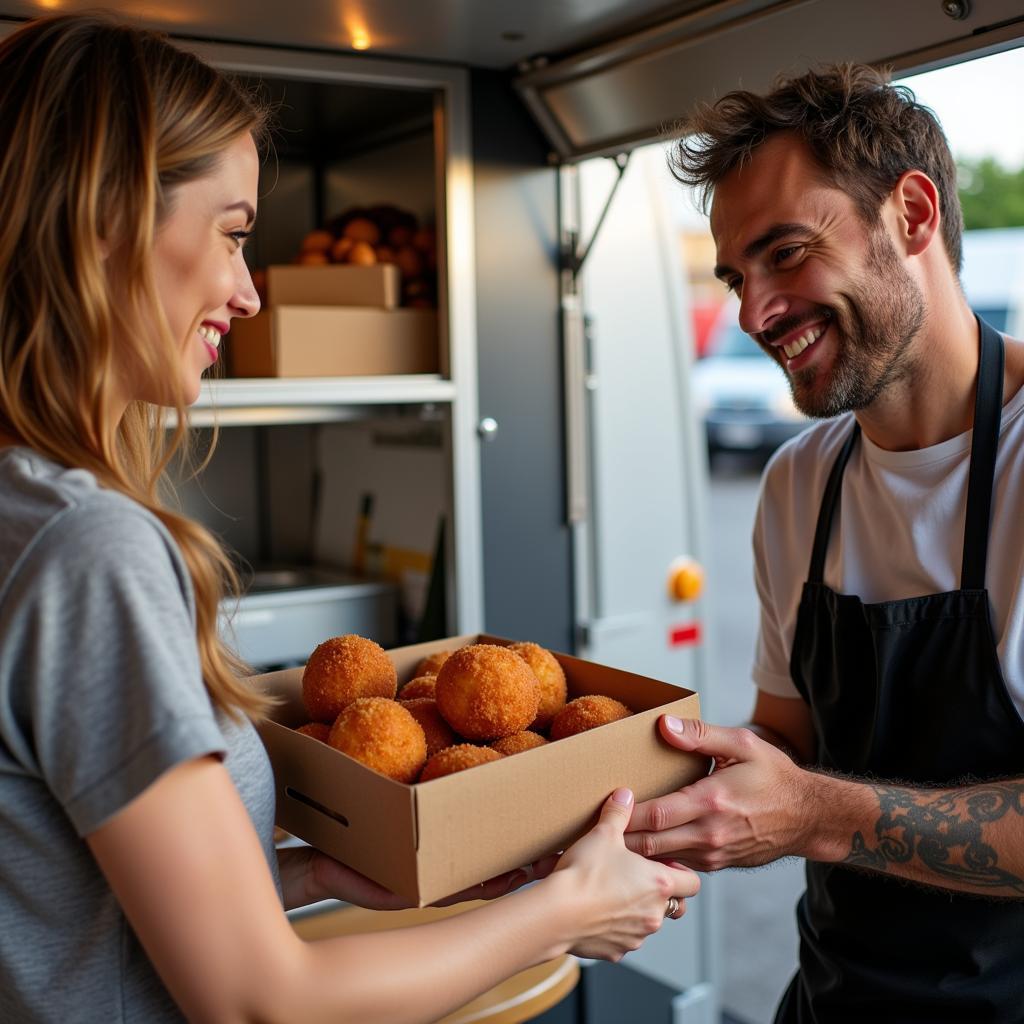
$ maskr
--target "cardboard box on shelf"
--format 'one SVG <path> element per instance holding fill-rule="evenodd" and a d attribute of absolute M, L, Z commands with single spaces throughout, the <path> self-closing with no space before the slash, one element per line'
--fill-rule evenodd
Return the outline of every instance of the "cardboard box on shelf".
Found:
<path fill-rule="evenodd" d="M 376 264 L 371 266 L 343 265 L 308 266 L 286 265 L 273 265 L 267 268 L 267 291 L 268 307 L 288 306 L 352 306 L 393 310 L 399 306 L 401 297 L 401 273 L 395 264 Z"/>
<path fill-rule="evenodd" d="M 229 371 L 233 377 L 268 377 L 369 376 L 393 374 L 425 374 L 438 372 L 437 313 L 432 310 L 397 309 L 387 310 L 353 306 L 276 306 L 250 319 L 234 319 L 227 341 Z"/>
<path fill-rule="evenodd" d="M 420 907 L 486 879 L 566 848 L 593 824 L 602 802 L 617 786 L 629 786 L 640 801 L 676 789 L 708 773 L 708 759 L 671 748 L 657 734 L 657 719 L 663 713 L 699 718 L 699 698 L 694 692 L 649 678 L 556 654 L 566 673 L 570 698 L 595 692 L 619 699 L 636 711 L 631 717 L 494 762 L 425 783 L 403 785 L 379 774 L 325 744 L 293 731 L 308 718 L 301 700 L 301 667 L 261 676 L 259 684 L 283 699 L 273 718 L 259 727 L 274 768 L 277 791 L 277 822 L 281 828 L 343 862 Z M 401 683 L 409 679 L 421 657 L 439 650 L 453 650 L 470 642 L 509 643 L 501 638 L 473 634 L 389 651 Z"/>

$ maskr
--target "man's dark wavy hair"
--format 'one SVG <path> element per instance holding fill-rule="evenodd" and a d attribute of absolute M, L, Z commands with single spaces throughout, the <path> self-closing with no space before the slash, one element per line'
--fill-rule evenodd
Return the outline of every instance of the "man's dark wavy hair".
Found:
<path fill-rule="evenodd" d="M 828 182 L 851 196 L 866 224 L 876 224 L 881 206 L 902 174 L 909 170 L 922 170 L 936 184 L 940 198 L 941 228 L 945 250 L 958 274 L 961 268 L 963 219 L 956 188 L 956 168 L 947 140 L 933 112 L 918 102 L 909 87 L 890 84 L 890 70 L 850 63 L 819 67 L 797 77 L 779 76 L 767 96 L 741 90 L 728 93 L 715 102 L 701 105 L 684 126 L 687 134 L 672 148 L 670 170 L 681 183 L 697 188 L 704 211 L 708 209 L 715 186 L 735 168 L 746 164 L 757 147 L 774 134 L 789 131 L 806 143 Z"/>

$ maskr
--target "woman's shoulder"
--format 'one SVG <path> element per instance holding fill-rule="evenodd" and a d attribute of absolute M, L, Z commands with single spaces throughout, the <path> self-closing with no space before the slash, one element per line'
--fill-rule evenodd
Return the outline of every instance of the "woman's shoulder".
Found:
<path fill-rule="evenodd" d="M 82 509 L 93 515 L 109 515 L 158 522 L 145 508 L 127 496 L 100 485 L 93 473 L 83 468 L 65 466 L 42 454 L 27 448 L 18 447 L 0 450 L 0 507 L 5 518 L 15 515 L 49 518 L 71 509 Z"/>
<path fill-rule="evenodd" d="M 48 518 L 70 507 L 87 502 L 97 495 L 100 489 L 94 475 L 86 470 L 65 466 L 40 453 L 26 447 L 11 447 L 0 450 L 0 512 L 6 520 Z"/>
<path fill-rule="evenodd" d="M 160 555 L 178 570 L 181 556 L 162 523 L 147 509 L 127 496 L 100 485 L 93 474 L 84 469 L 64 466 L 29 449 L 19 448 L 0 452 L 0 567 L 0 578 L 7 579 L 32 556 L 45 559 L 48 553 L 65 559 L 72 552 L 77 559 L 85 558 L 94 564 L 107 558 L 121 562 L 138 556 L 151 562 L 154 555 Z"/>

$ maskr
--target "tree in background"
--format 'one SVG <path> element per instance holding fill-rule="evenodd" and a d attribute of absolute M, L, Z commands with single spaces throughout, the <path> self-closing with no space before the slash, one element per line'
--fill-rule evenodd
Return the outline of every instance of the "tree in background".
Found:
<path fill-rule="evenodd" d="M 959 160 L 958 165 L 959 196 L 963 210 L 966 229 L 1014 227 L 1024 226 L 1024 168 L 1008 170 L 992 157 L 984 157 L 976 160 Z"/>

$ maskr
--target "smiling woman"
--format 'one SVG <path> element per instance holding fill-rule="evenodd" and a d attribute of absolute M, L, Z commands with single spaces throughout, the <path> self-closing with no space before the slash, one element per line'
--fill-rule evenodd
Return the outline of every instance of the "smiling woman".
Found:
<path fill-rule="evenodd" d="M 5 41 L 0 51 L 4 71 L 0 94 L 0 269 L 4 300 L 0 308 L 0 430 L 56 464 L 86 468 L 102 486 L 127 496 L 152 513 L 182 551 L 194 597 L 203 679 L 217 707 L 256 712 L 264 703 L 237 679 L 237 665 L 217 638 L 217 605 L 232 571 L 217 542 L 200 526 L 164 508 L 157 495 L 163 468 L 184 439 L 184 407 L 197 397 L 200 375 L 213 361 L 214 336 L 235 316 L 253 314 L 259 306 L 233 232 L 248 227 L 250 217 L 233 206 L 255 206 L 256 146 L 266 138 L 266 113 L 256 101 L 202 62 L 167 45 L 160 37 L 96 18 L 54 18 L 35 23 Z M 153 427 L 162 406 L 177 409 L 178 428 L 170 433 Z"/>
<path fill-rule="evenodd" d="M 221 338 L 229 329 L 232 317 L 255 315 L 260 305 L 243 254 L 243 246 L 254 222 L 259 160 L 253 137 L 246 133 L 230 143 L 210 174 L 177 187 L 172 210 L 158 229 L 153 256 L 156 289 L 173 337 L 185 339 L 180 386 L 183 401 L 189 405 L 198 398 L 200 377 L 217 359 Z M 159 403 L 159 395 L 133 395 Z"/>
<path fill-rule="evenodd" d="M 185 435 L 185 413 L 234 318 L 253 315 L 260 307 L 241 250 L 254 221 L 264 108 L 231 81 L 161 37 L 102 18 L 69 16 L 32 22 L 0 43 L 0 809 L 0 1020 L 285 1021 L 433 1021 L 519 971 L 570 952 L 613 960 L 636 947 L 699 888 L 694 873 L 629 852 L 623 839 L 633 795 L 620 789 L 604 805 L 598 826 L 559 858 L 476 886 L 460 898 L 492 898 L 549 873 L 538 885 L 495 904 L 407 931 L 302 942 L 283 910 L 334 897 L 381 910 L 401 905 L 393 895 L 311 848 L 274 849 L 274 786 L 269 761 L 253 724 L 267 706 L 218 639 L 216 610 L 232 570 L 213 535 L 159 502 L 162 469 Z M 177 413 L 175 431 L 164 432 L 160 416 L 168 407 Z"/>

